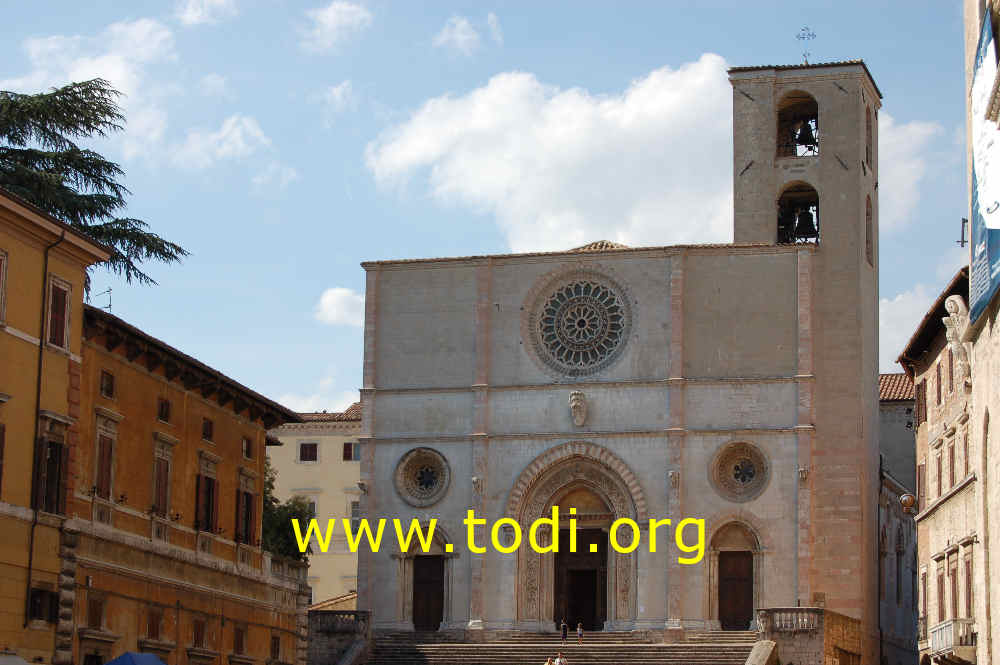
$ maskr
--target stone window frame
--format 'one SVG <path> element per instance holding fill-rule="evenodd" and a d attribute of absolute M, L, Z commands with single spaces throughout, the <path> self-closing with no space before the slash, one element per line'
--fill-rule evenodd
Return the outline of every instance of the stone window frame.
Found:
<path fill-rule="evenodd" d="M 103 407 L 96 407 L 95 412 L 95 435 L 94 458 L 92 462 L 92 467 L 94 482 L 92 490 L 93 499 L 97 502 L 102 502 L 106 504 L 113 504 L 115 495 L 115 460 L 118 444 L 118 424 L 124 419 L 123 415 Z M 108 489 L 108 497 L 101 497 L 98 493 L 99 478 L 101 473 L 100 444 L 102 437 L 108 438 L 111 446 L 109 457 L 110 468 L 108 472 L 109 476 Z"/>
<path fill-rule="evenodd" d="M 313 440 L 301 440 L 296 442 L 295 457 L 295 463 L 307 465 L 316 465 L 321 463 L 323 458 L 319 441 Z M 301 459 L 302 447 L 304 445 L 311 445 L 315 445 L 316 455 L 316 460 L 305 460 Z"/>
<path fill-rule="evenodd" d="M 257 483 L 258 476 L 256 472 L 244 466 L 240 466 L 237 471 L 237 489 L 241 493 L 235 509 L 235 520 L 233 532 L 233 540 L 238 546 L 257 547 L 256 531 L 261 522 L 263 516 L 257 513 L 261 512 L 253 508 L 257 505 L 258 490 Z M 244 495 L 250 494 L 250 526 L 253 533 L 248 534 L 240 533 L 242 540 L 237 537 L 238 532 L 242 532 L 241 522 L 246 520 L 246 515 L 241 508 L 245 508 L 247 500 Z"/>
<path fill-rule="evenodd" d="M 0 248 L 0 327 L 6 326 L 6 294 L 8 281 L 7 277 L 9 261 L 9 254 L 2 248 Z"/>
<path fill-rule="evenodd" d="M 218 477 L 218 467 L 222 459 L 220 456 L 203 449 L 198 449 L 198 476 L 212 479 L 213 483 L 212 510 L 212 525 L 200 524 L 199 515 L 202 490 L 196 492 L 197 498 L 195 509 L 195 522 L 199 524 L 198 530 L 200 539 L 206 534 L 214 536 L 218 528 L 220 496 Z M 203 543 L 199 543 L 198 551 L 202 551 Z M 204 528 L 208 525 L 212 528 Z"/>
<path fill-rule="evenodd" d="M 153 431 L 153 462 L 151 471 L 152 477 L 151 487 L 153 488 L 153 501 L 150 512 L 154 518 L 163 521 L 168 521 L 170 514 L 170 508 L 172 496 L 172 484 L 171 480 L 173 472 L 173 453 L 180 440 L 163 432 Z M 156 462 L 159 458 L 166 461 L 167 466 L 166 493 L 165 506 L 160 507 L 155 504 L 158 485 L 156 467 Z M 154 512 L 153 508 L 160 508 L 162 512 Z"/>

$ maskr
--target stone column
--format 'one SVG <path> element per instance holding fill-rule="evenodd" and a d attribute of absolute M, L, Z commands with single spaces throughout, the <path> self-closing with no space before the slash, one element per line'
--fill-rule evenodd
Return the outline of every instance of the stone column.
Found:
<path fill-rule="evenodd" d="M 79 542 L 79 530 L 65 522 L 60 531 L 59 553 L 60 557 L 60 572 L 58 580 L 58 622 L 56 628 L 54 654 L 52 660 L 53 665 L 73 665 L 73 640 L 75 631 L 74 610 L 76 591 L 76 576 L 77 566 L 76 553 Z"/>
<path fill-rule="evenodd" d="M 671 257 L 670 266 L 670 327 L 668 405 L 669 423 L 667 432 L 666 499 L 667 511 L 674 525 L 683 518 L 682 489 L 683 453 L 686 433 L 684 359 L 684 274 L 685 252 Z M 665 628 L 669 631 L 682 631 L 684 607 L 681 602 L 684 596 L 683 575 L 676 556 L 669 556 L 666 567 L 666 619 Z"/>

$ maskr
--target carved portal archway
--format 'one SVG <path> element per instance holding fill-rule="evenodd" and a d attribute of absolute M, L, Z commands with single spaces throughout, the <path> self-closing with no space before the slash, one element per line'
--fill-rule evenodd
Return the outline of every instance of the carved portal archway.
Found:
<path fill-rule="evenodd" d="M 590 525 L 607 529 L 615 519 L 628 518 L 636 521 L 644 532 L 648 527 L 647 501 L 637 478 L 625 463 L 608 449 L 592 443 L 570 442 L 555 447 L 543 453 L 524 470 L 516 482 L 508 499 L 505 514 L 519 523 L 524 539 L 517 552 L 516 571 L 516 629 L 554 631 L 554 554 L 537 554 L 527 543 L 528 529 L 539 517 L 551 517 L 551 507 L 565 497 L 584 492 L 593 494 L 611 512 L 603 515 L 587 515 Z M 607 629 L 616 630 L 631 628 L 636 618 L 637 572 L 635 552 L 621 555 L 609 547 L 607 567 Z M 539 530 L 540 546 L 551 544 L 552 532 Z M 568 520 L 568 515 L 561 511 L 561 517 Z"/>
<path fill-rule="evenodd" d="M 709 616 L 710 626 L 714 629 L 724 628 L 726 608 L 721 606 L 726 602 L 720 594 L 726 586 L 733 586 L 734 580 L 725 581 L 726 573 L 725 568 L 733 569 L 731 564 L 736 563 L 738 568 L 738 561 L 732 561 L 728 567 L 722 559 L 726 557 L 737 557 L 741 554 L 745 554 L 749 565 L 748 580 L 744 580 L 748 585 L 750 609 L 746 621 L 750 622 L 756 609 L 762 606 L 761 594 L 763 571 L 763 553 L 766 548 L 762 545 L 761 530 L 744 514 L 739 516 L 730 515 L 711 523 L 717 526 L 710 535 L 708 557 L 709 567 L 708 587 L 706 598 L 709 604 Z"/>
<path fill-rule="evenodd" d="M 421 550 L 415 537 L 409 552 L 396 552 L 391 555 L 398 563 L 397 580 L 396 620 L 394 629 L 410 631 L 414 630 L 414 558 L 420 556 L 433 556 L 443 558 L 442 603 L 441 630 L 456 628 L 452 618 L 452 590 L 454 578 L 454 561 L 460 555 L 447 551 L 447 544 L 455 542 L 438 523 L 435 529 L 431 545 L 427 552 Z M 429 523 L 421 520 L 421 526 L 425 534 L 429 529 Z"/>

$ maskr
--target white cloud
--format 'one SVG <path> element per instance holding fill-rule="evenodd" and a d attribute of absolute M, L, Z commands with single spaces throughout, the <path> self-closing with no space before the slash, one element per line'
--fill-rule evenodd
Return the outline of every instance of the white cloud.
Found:
<path fill-rule="evenodd" d="M 332 325 L 344 325 L 358 327 L 364 326 L 364 295 L 347 288 L 339 287 L 328 288 L 323 292 L 315 308 L 314 313 L 315 318 L 321 322 Z"/>
<path fill-rule="evenodd" d="M 301 45 L 304 50 L 315 52 L 325 52 L 331 50 L 336 44 L 349 36 L 366 28 L 372 23 L 372 13 L 362 5 L 336 0 L 325 7 L 312 9 L 305 12 L 310 25 L 304 32 Z"/>
<path fill-rule="evenodd" d="M 23 76 L 0 81 L 0 88 L 22 92 L 37 92 L 64 85 L 71 81 L 82 81 L 98 77 L 106 79 L 123 94 L 119 101 L 126 116 L 127 126 L 124 133 L 116 138 L 127 160 L 140 154 L 150 154 L 163 138 L 167 125 L 167 114 L 162 105 L 162 98 L 170 89 L 150 82 L 149 68 L 176 59 L 173 34 L 167 27 L 153 19 L 144 18 L 110 24 L 97 36 L 61 35 L 26 39 L 22 44 L 33 69 Z"/>
<path fill-rule="evenodd" d="M 252 178 L 252 183 L 255 189 L 259 191 L 267 189 L 272 189 L 283 190 L 292 182 L 298 179 L 299 175 L 296 169 L 287 165 L 277 162 L 272 162 L 260 172 Z"/>
<path fill-rule="evenodd" d="M 453 16 L 446 21 L 442 29 L 433 39 L 433 46 L 452 48 L 466 55 L 470 55 L 480 44 L 480 35 L 465 17 Z"/>
<path fill-rule="evenodd" d="M 929 157 L 928 148 L 932 138 L 944 130 L 938 123 L 913 121 L 906 123 L 897 123 L 889 113 L 879 113 L 879 223 L 880 231 L 892 231 L 902 228 L 910 222 L 920 200 L 922 183 L 927 171 Z"/>
<path fill-rule="evenodd" d="M 490 31 L 492 39 L 499 45 L 503 45 L 503 34 L 498 17 L 494 13 L 490 12 L 487 17 L 487 21 Z"/>
<path fill-rule="evenodd" d="M 192 25 L 212 23 L 235 16 L 238 12 L 235 0 L 181 0 L 176 6 L 176 16 L 184 25 Z"/>
<path fill-rule="evenodd" d="M 631 245 L 729 241 L 732 237 L 731 90 L 725 61 L 718 55 L 708 54 L 675 70 L 664 66 L 633 82 L 623 93 L 597 96 L 581 89 L 564 90 L 543 84 L 529 73 L 503 73 L 494 77 L 484 86 L 459 97 L 447 95 L 428 100 L 406 120 L 388 130 L 366 147 L 366 163 L 380 185 L 400 185 L 416 174 L 425 174 L 432 193 L 440 202 L 455 203 L 495 216 L 513 251 L 562 250 L 602 238 Z"/>
<path fill-rule="evenodd" d="M 265 147 L 269 146 L 271 142 L 253 117 L 235 114 L 224 120 L 219 130 L 212 132 L 201 130 L 190 130 L 184 142 L 174 150 L 173 160 L 176 165 L 193 169 L 204 169 L 218 161 L 244 158 Z"/>
<path fill-rule="evenodd" d="M 879 305 L 879 361 L 880 371 L 888 373 L 903 371 L 896 360 L 933 303 L 937 293 L 930 290 L 922 284 L 917 284 L 913 288 L 898 294 L 892 298 L 881 298 Z"/>
<path fill-rule="evenodd" d="M 210 97 L 215 97 L 225 99 L 231 99 L 233 95 L 224 76 L 214 73 L 209 73 L 202 76 L 198 82 L 198 88 L 203 95 Z"/>
<path fill-rule="evenodd" d="M 278 396 L 277 401 L 281 404 L 297 412 L 318 412 L 322 411 L 335 412 L 342 412 L 359 400 L 358 390 L 332 390 L 329 385 L 330 381 L 323 379 L 317 391 L 307 394 L 288 393 Z"/>
<path fill-rule="evenodd" d="M 323 103 L 327 112 L 327 121 L 330 122 L 333 116 L 346 110 L 356 108 L 358 100 L 350 80 L 346 80 L 338 84 L 330 87 L 325 90 L 321 97 Z"/>

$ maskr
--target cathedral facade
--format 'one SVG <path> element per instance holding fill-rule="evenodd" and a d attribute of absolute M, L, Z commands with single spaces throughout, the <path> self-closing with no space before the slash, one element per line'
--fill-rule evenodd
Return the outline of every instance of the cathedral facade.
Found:
<path fill-rule="evenodd" d="M 373 610 L 375 630 L 554 631 L 562 620 L 590 629 L 668 631 L 749 628 L 757 608 L 820 606 L 860 619 L 868 637 L 877 635 L 878 378 L 877 373 L 877 114 L 881 95 L 863 62 L 732 69 L 734 128 L 734 244 L 632 248 L 603 241 L 566 252 L 367 262 L 360 509 L 367 519 L 438 520 L 429 551 L 399 551 L 389 526 L 380 551 L 359 550 L 358 607 Z M 648 548 L 650 519 L 686 519 L 704 519 L 704 556 L 695 564 L 680 563 L 671 527 L 660 528 L 658 550 Z M 506 553 L 489 544 L 495 524 L 500 545 L 511 545 L 516 522 L 526 542 L 531 523 L 550 514 L 557 505 L 563 521 L 535 533 L 542 546 L 560 538 L 561 552 L 539 554 L 526 544 Z M 608 530 L 624 517 L 638 523 L 641 545 L 629 553 L 608 546 Z M 488 521 L 473 532 L 484 553 L 470 551 L 464 521 L 469 510 Z M 577 525 L 577 553 L 565 549 L 570 508 Z"/>

